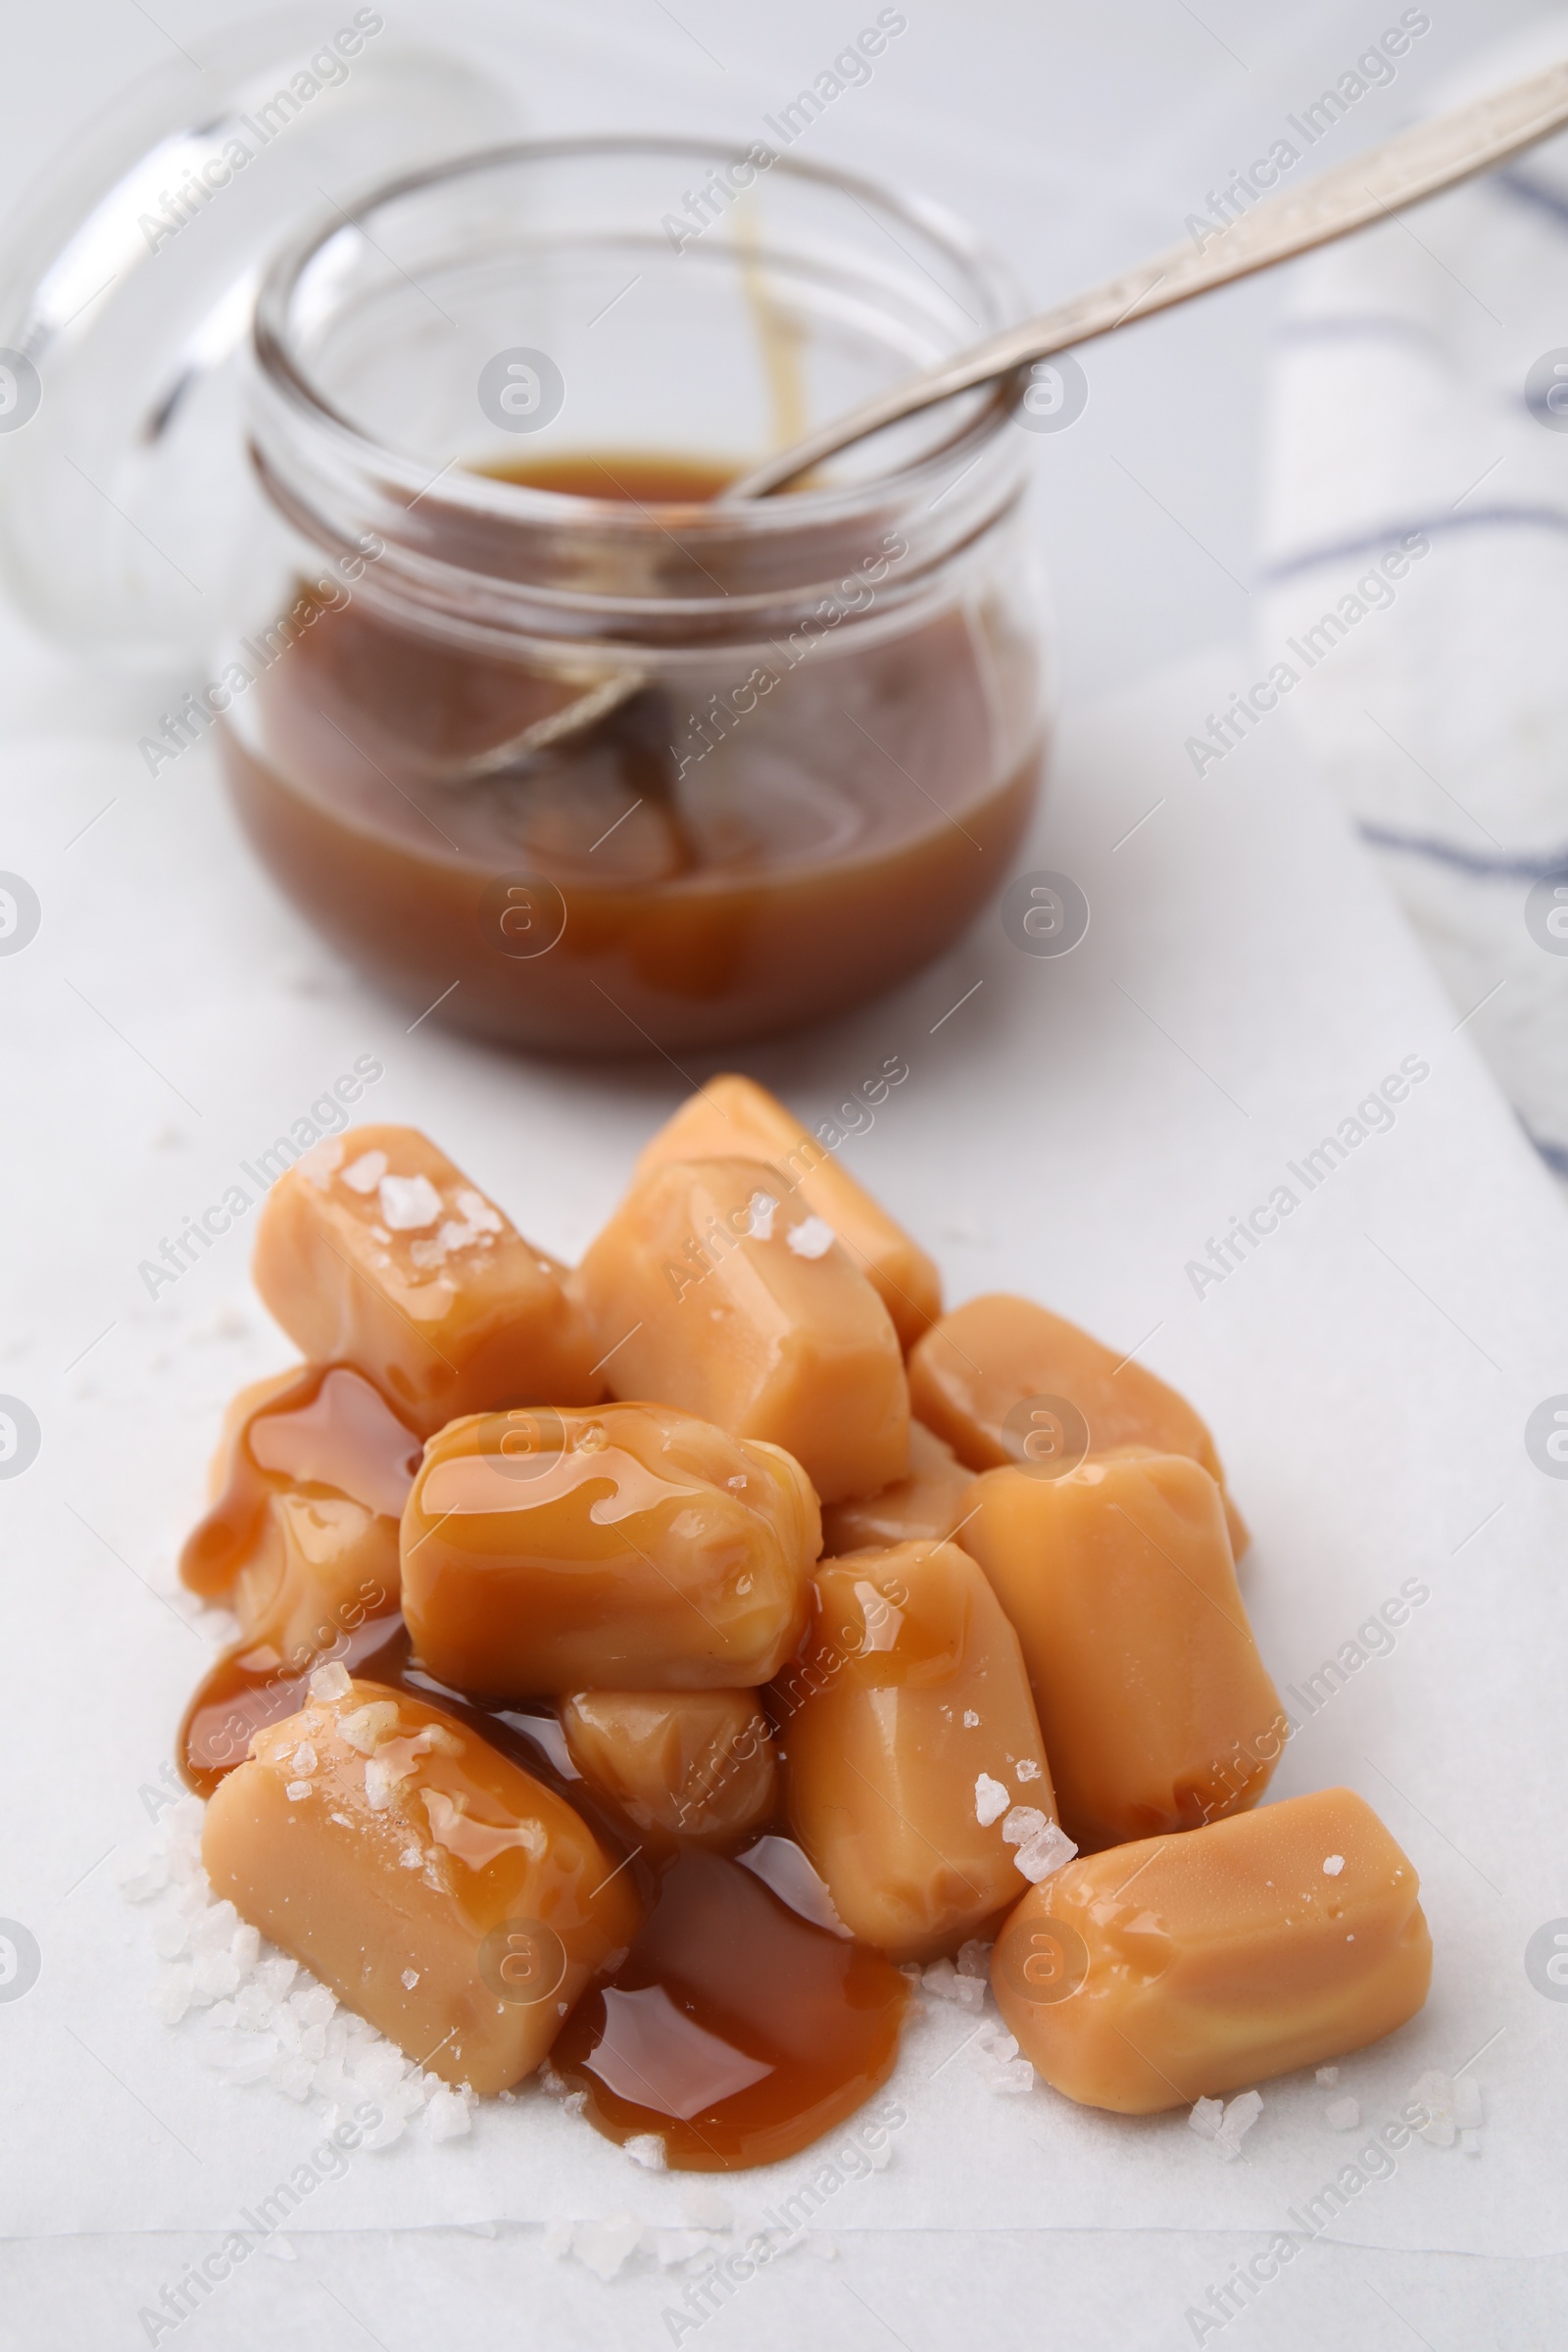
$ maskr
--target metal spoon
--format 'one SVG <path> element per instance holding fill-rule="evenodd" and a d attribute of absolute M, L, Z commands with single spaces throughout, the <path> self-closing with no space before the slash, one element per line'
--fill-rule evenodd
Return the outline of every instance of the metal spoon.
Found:
<path fill-rule="evenodd" d="M 1568 124 L 1567 60 L 1495 93 L 1400 133 L 1291 192 L 1266 197 L 1200 248 L 1191 242 L 1170 249 L 1030 320 L 1006 329 L 871 398 L 763 462 L 727 487 L 716 505 L 767 496 L 854 443 L 961 393 L 1012 377 L 1012 406 L 1023 398 L 1031 367 L 1053 356 L 1387 218 L 1490 168 Z M 509 740 L 446 772 L 442 782 L 463 786 L 494 775 L 600 725 L 647 683 L 646 672 L 629 670 L 603 675 L 585 693 Z"/>

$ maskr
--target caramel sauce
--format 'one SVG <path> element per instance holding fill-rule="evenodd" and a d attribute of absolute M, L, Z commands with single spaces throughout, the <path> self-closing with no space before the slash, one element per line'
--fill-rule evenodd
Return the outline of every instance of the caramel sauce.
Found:
<path fill-rule="evenodd" d="M 420 1460 L 421 1443 L 360 1373 L 346 1365 L 311 1366 L 247 1418 L 232 1444 L 224 1492 L 186 1541 L 178 1563 L 183 1583 L 201 1594 L 215 1597 L 229 1590 L 252 1545 L 270 1496 L 285 1487 L 318 1488 L 348 1496 L 374 1513 L 399 1518 Z"/>
<path fill-rule="evenodd" d="M 639 1844 L 629 1823 L 571 1769 L 554 1712 L 484 1706 L 435 1681 L 414 1660 L 401 1614 L 367 1619 L 333 1647 L 350 1674 L 438 1705 L 572 1805 L 623 1868 L 644 1909 L 644 1927 L 617 1971 L 584 1996 L 554 2045 L 553 2064 L 586 2098 L 585 2113 L 596 2129 L 618 2143 L 636 2132 L 659 2132 L 673 2169 L 724 2171 L 776 2161 L 809 2144 L 856 2109 L 887 2078 L 896 2060 L 907 1984 L 882 1955 L 800 1918 L 748 1870 L 721 1854 Z M 253 1733 L 304 1706 L 311 1668 L 286 1670 L 273 1651 L 261 1649 L 220 1658 L 196 1691 L 180 1731 L 181 1767 L 188 1784 L 204 1796 L 243 1760 Z"/>
<path fill-rule="evenodd" d="M 721 2171 L 771 2163 L 801 2150 L 855 2110 L 889 2076 L 896 2059 L 907 1984 L 881 1954 L 833 1935 L 794 1914 L 751 1873 L 725 1857 L 686 1850 L 661 1880 L 658 1899 L 625 1962 L 607 1984 L 590 1989 L 567 2021 L 551 2053 L 555 2067 L 586 2099 L 585 2113 L 598 2130 L 618 2143 L 637 2133 L 659 2133 L 672 2169 Z"/>
<path fill-rule="evenodd" d="M 220 740 L 231 789 L 250 839 L 282 886 L 343 953 L 395 992 L 470 1030 L 555 1051 L 622 1054 L 760 1035 L 831 1012 L 906 977 L 943 950 L 1001 884 L 1034 804 L 1040 754 L 1001 773 L 996 710 L 1011 656 L 991 645 L 985 622 L 951 604 L 888 637 L 820 621 L 751 651 L 685 648 L 679 671 L 646 684 L 594 726 L 483 780 L 449 782 L 450 770 L 578 699 L 594 681 L 592 648 L 572 650 L 573 675 L 451 646 L 376 608 L 377 582 L 368 571 L 360 595 L 317 616 L 262 673 Z M 704 583 L 703 552 L 681 545 L 681 524 L 725 486 L 728 469 L 684 459 L 613 452 L 495 466 L 495 476 L 534 488 L 650 508 L 662 525 L 656 560 Z M 824 552 L 827 589 L 864 564 L 898 564 L 885 548 L 855 543 Z M 863 579 L 842 609 L 858 610 L 876 587 Z"/>

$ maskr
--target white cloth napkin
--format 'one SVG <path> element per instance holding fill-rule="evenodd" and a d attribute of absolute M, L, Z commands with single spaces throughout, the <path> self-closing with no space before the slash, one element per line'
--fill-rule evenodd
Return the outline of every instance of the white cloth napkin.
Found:
<path fill-rule="evenodd" d="M 1568 138 L 1558 137 L 1498 172 L 1325 252 L 1301 270 L 1280 327 L 1267 424 L 1258 677 L 1283 662 L 1299 682 L 1274 679 L 1325 776 L 1348 806 L 1538 1150 L 1568 1180 Z M 1489 56 L 1436 102 L 1453 105 L 1568 54 L 1568 14 L 1557 12 Z"/>

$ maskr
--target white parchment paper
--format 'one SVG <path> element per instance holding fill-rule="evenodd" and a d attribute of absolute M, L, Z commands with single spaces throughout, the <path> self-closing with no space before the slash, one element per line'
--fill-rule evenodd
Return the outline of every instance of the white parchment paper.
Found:
<path fill-rule="evenodd" d="M 1061 960 L 1020 953 L 994 912 L 938 969 L 838 1027 L 747 1054 L 744 1064 L 815 1121 L 893 1055 L 910 1068 L 846 1160 L 938 1254 L 953 1300 L 993 1286 L 1029 1291 L 1178 1383 L 1209 1417 L 1256 1541 L 1243 1582 L 1265 1657 L 1283 1690 L 1341 1658 L 1344 1679 L 1289 1744 L 1274 1794 L 1344 1781 L 1370 1799 L 1418 1865 L 1438 1954 L 1432 2000 L 1409 2029 L 1342 2068 L 1366 2129 L 1335 2132 L 1311 2076 L 1271 2084 L 1241 2160 L 1226 2165 L 1175 2116 L 1137 2122 L 1080 2111 L 1046 2089 L 996 2097 L 960 2049 L 975 2021 L 936 2003 L 910 2032 L 891 2093 L 907 2113 L 882 2168 L 823 2189 L 811 2235 L 867 2248 L 863 2272 L 782 2259 L 712 2319 L 704 2341 L 743 2343 L 1004 2340 L 1059 2253 L 1063 2310 L 1105 2314 L 1107 2343 L 1193 2341 L 1184 2311 L 1324 2186 L 1427 2071 L 1470 2069 L 1485 2096 L 1479 2156 L 1416 2145 L 1339 2212 L 1323 2242 L 1515 2265 L 1565 2251 L 1567 2007 L 1530 1982 L 1526 1945 L 1568 1905 L 1564 1867 L 1563 1557 L 1568 1489 L 1526 1454 L 1526 1417 L 1568 1383 L 1563 1322 L 1568 1237 L 1557 1197 L 1284 725 L 1270 722 L 1199 785 L 1182 747 L 1235 671 L 1228 655 L 1185 664 L 1070 726 L 1028 865 L 1071 873 L 1094 909 L 1087 939 Z M 198 2026 L 165 2029 L 147 2007 L 157 1961 L 114 1879 L 152 1840 L 155 1794 L 206 1640 L 175 1601 L 174 1551 L 195 1511 L 224 1396 L 291 1355 L 249 1293 L 244 1222 L 153 1304 L 136 1266 L 363 1054 L 385 1064 L 365 1115 L 423 1125 L 545 1246 L 575 1255 L 614 1201 L 638 1144 L 685 1091 L 666 1062 L 588 1070 L 515 1061 L 418 1024 L 335 966 L 258 874 L 197 755 L 149 787 L 128 751 L 60 741 L 7 746 L 0 774 L 7 864 L 30 876 L 45 909 L 36 941 L 0 967 L 10 1135 L 4 1169 L 12 1292 L 0 1382 L 39 1417 L 39 1458 L 1 1488 L 3 1911 L 37 1937 L 38 1982 L 0 2009 L 0 2212 L 11 2237 L 117 2249 L 87 2268 L 82 2333 L 17 2340 L 146 2342 L 137 2311 L 300 2162 L 320 2127 L 272 2089 L 231 2090 L 200 2063 Z M 177 2337 L 226 2344 L 421 2342 L 457 2292 L 468 2341 L 669 2342 L 685 2280 L 639 2256 L 613 2287 L 547 2258 L 539 2224 L 633 2216 L 671 2229 L 690 2220 L 690 2178 L 649 2175 L 533 2091 L 444 2147 L 413 2135 L 313 2192 L 289 2222 L 294 2247 L 340 2239 L 347 2270 L 286 2274 L 259 2259 Z M 1409 1056 L 1429 1068 L 1397 1112 L 1310 1192 L 1287 1173 Z M 1188 1264 L 1280 1183 L 1300 1201 L 1245 1262 L 1199 1297 Z M 742 2227 L 821 2172 L 820 2152 L 718 2184 Z M 1346 1666 L 1358 1628 L 1410 1579 L 1427 1590 L 1388 1651 Z M 1260 2342 L 1313 2341 L 1296 2279 L 1275 2285 Z M 136 810 L 66 845 L 111 795 Z M 51 2307 L 35 2242 L 30 2311 Z M 1091 2258 L 1099 2232 L 1137 2252 Z"/>

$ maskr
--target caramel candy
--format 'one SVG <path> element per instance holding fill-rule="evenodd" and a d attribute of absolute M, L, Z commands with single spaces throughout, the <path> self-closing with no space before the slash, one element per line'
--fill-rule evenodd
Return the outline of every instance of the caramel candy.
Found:
<path fill-rule="evenodd" d="M 212 1473 L 213 1507 L 188 1540 L 179 1562 L 183 1582 L 206 1598 L 225 1600 L 236 1611 L 246 1644 L 270 1643 L 281 1658 L 301 1663 L 366 1618 L 395 1607 L 399 1586 L 399 1520 L 420 1454 L 420 1443 L 370 1383 L 347 1365 L 301 1367 L 244 1389 L 230 1404 Z"/>
<path fill-rule="evenodd" d="M 887 1310 L 820 1217 L 755 1159 L 727 1159 L 664 1165 L 642 1178 L 584 1257 L 578 1277 L 614 1394 L 665 1398 L 745 1438 L 766 1440 L 795 1455 L 824 1502 L 875 1492 L 908 1471 L 908 1399 L 901 1349 Z"/>
<path fill-rule="evenodd" d="M 824 1553 L 833 1558 L 868 1546 L 885 1546 L 910 1541 L 943 1541 L 954 1537 L 970 1506 L 971 1474 L 956 1458 L 948 1445 L 917 1421 L 910 1421 L 908 1475 L 868 1497 L 851 1498 L 825 1508 L 823 1515 Z"/>
<path fill-rule="evenodd" d="M 1077 2102 L 1121 2112 L 1150 2113 L 1229 2092 L 1360 2048 L 1402 2026 L 1425 2002 L 1433 1956 L 1414 1868 L 1365 1802 L 1346 1788 L 1296 1797 L 1175 1837 L 1134 1843 L 1073 1862 L 1025 1896 L 1005 1924 L 992 1957 L 992 1984 L 1004 2021 L 1043 2079 Z"/>
<path fill-rule="evenodd" d="M 771 1817 L 775 1788 L 775 1752 L 758 1690 L 636 1691 L 595 1690 L 575 1692 L 562 1702 L 559 1712 L 569 1754 L 583 1777 L 646 1834 L 716 1847 L 738 1845 Z"/>
<path fill-rule="evenodd" d="M 328 1666 L 312 1677 L 312 1704 L 254 1738 L 250 1759 L 221 1782 L 208 1805 L 201 1851 L 214 1889 L 422 2066 L 484 2094 L 507 2088 L 537 2066 L 591 1978 L 631 1943 L 640 1914 L 626 1877 L 566 1802 L 435 1707 Z"/>
<path fill-rule="evenodd" d="M 941 1312 L 940 1277 L 933 1262 L 780 1102 L 752 1080 L 731 1074 L 710 1079 L 673 1115 L 645 1148 L 637 1162 L 638 1177 L 671 1162 L 737 1156 L 767 1163 L 788 1193 L 796 1194 L 833 1228 L 851 1257 L 880 1295 L 906 1350 Z"/>
<path fill-rule="evenodd" d="M 963 1542 L 987 1574 L 1019 1636 L 1052 1762 L 1063 1825 L 1081 1847 L 1096 1848 L 1206 1821 L 1256 1803 L 1273 1770 L 1285 1717 L 1255 1644 L 1238 1591 L 1219 1490 L 1206 1471 L 1187 1456 L 1128 1449 L 1052 1479 L 1009 1467 L 977 1479 Z"/>
<path fill-rule="evenodd" d="M 813 1629 L 799 1658 L 775 1685 L 790 1824 L 851 1932 L 900 1960 L 955 1948 L 1017 1896 L 1036 1855 L 1049 1867 L 1055 1811 L 1053 1787 L 1017 1639 L 975 1562 L 955 1544 L 899 1544 L 818 1568 Z"/>
<path fill-rule="evenodd" d="M 462 1414 L 525 1402 L 591 1403 L 606 1394 L 587 1323 L 564 1284 L 564 1268 L 533 1248 L 436 1147 L 415 1129 L 366 1125 L 317 1146 L 275 1183 L 261 1214 L 253 1275 L 265 1304 L 304 1353 L 317 1361 L 347 1360 L 374 1382 L 422 1436 Z"/>
<path fill-rule="evenodd" d="M 583 1690 L 732 1690 L 767 1681 L 793 1650 L 807 1622 L 808 1573 L 820 1546 L 819 1509 L 800 1465 L 775 1446 L 742 1441 L 671 1405 L 627 1403 L 561 1412 L 521 1409 L 455 1422 L 429 1443 L 402 1522 L 404 1611 L 417 1657 L 441 1682 L 502 1700 Z"/>
<path fill-rule="evenodd" d="M 1208 1428 L 1178 1394 L 1131 1359 L 1120 1358 L 1076 1326 L 1022 1298 L 996 1293 L 978 1298 L 943 1317 L 914 1348 L 908 1366 L 912 1410 L 975 1471 L 1027 1461 L 1047 1469 L 1132 1444 L 1190 1456 L 1201 1464 L 1225 1491 L 1223 1474 Z M 1234 1557 L 1240 1559 L 1250 1542 L 1245 1524 L 1226 1494 L 1225 1505 Z"/>

